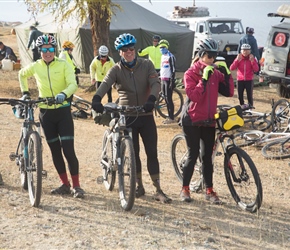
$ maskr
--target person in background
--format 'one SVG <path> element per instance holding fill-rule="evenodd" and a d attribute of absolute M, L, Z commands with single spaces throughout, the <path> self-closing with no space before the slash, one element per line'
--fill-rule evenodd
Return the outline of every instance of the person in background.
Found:
<path fill-rule="evenodd" d="M 180 120 L 188 150 L 188 157 L 183 169 L 183 184 L 180 196 L 181 200 L 187 202 L 191 201 L 189 185 L 194 171 L 194 167 L 200 151 L 200 142 L 202 141 L 204 145 L 203 168 L 202 170 L 206 188 L 206 192 L 205 199 L 215 204 L 220 204 L 222 203 L 217 194 L 213 189 L 213 170 L 212 155 L 216 133 L 214 116 L 216 112 L 219 93 L 228 97 L 232 97 L 234 93 L 234 85 L 231 73 L 224 61 L 214 62 L 215 58 L 217 57 L 218 45 L 216 41 L 212 39 L 206 39 L 199 42 L 198 51 L 192 65 L 184 74 L 184 82 L 186 95 L 186 99 L 183 108 Z"/>
<path fill-rule="evenodd" d="M 244 104 L 244 90 L 246 90 L 248 102 L 252 107 L 253 105 L 253 94 L 254 80 L 253 82 L 254 76 L 254 72 L 256 72 L 259 70 L 259 66 L 257 60 L 253 54 L 251 54 L 251 46 L 248 44 L 243 44 L 241 47 L 241 53 L 237 55 L 236 59 L 233 62 L 230 66 L 230 70 L 237 70 L 237 84 L 238 98 L 241 106 L 242 105 Z"/>
<path fill-rule="evenodd" d="M 143 49 L 139 49 L 138 52 L 138 56 L 144 56 L 148 55 L 148 59 L 152 61 L 157 72 L 158 74 L 160 70 L 161 60 L 162 53 L 161 55 L 161 53 L 158 45 L 161 39 L 161 36 L 157 35 L 154 35 L 153 38 L 153 45 L 151 46 L 149 46 Z"/>
<path fill-rule="evenodd" d="M 59 53 L 59 58 L 66 60 L 70 65 L 74 71 L 76 79 L 77 84 L 79 85 L 79 81 L 78 74 L 80 73 L 80 69 L 78 69 L 74 63 L 73 58 L 72 51 L 73 53 L 73 48 L 75 47 L 73 43 L 69 41 L 64 41 L 62 45 L 62 50 L 60 54 Z"/>
<path fill-rule="evenodd" d="M 43 103 L 38 105 L 40 109 L 39 114 L 39 119 L 52 155 L 53 162 L 62 184 L 61 186 L 55 189 L 51 190 L 51 194 L 61 195 L 72 194 L 76 198 L 84 198 L 84 190 L 80 187 L 79 178 L 79 163 L 75 153 L 74 144 L 74 126 L 71 113 L 70 102 L 67 101 L 67 98 L 73 95 L 78 88 L 72 67 L 65 61 L 56 57 L 55 54 L 57 44 L 55 38 L 49 35 L 42 35 L 36 39 L 36 44 L 41 54 L 41 59 L 27 66 L 19 71 L 19 78 L 21 90 L 23 95 L 22 99 L 30 98 L 27 78 L 34 76 L 36 80 L 40 98 L 54 98 L 57 104 L 49 105 Z M 72 182 L 72 189 L 67 175 L 64 157 L 66 159 L 71 176 Z"/>
<path fill-rule="evenodd" d="M 175 87 L 175 64 L 176 60 L 173 54 L 168 50 L 169 46 L 169 42 L 166 40 L 161 40 L 159 43 L 159 47 L 162 54 L 161 60 L 160 73 L 161 85 L 162 91 L 165 96 L 165 100 L 167 105 L 168 115 L 167 119 L 162 123 L 164 124 L 168 124 L 175 123 L 174 116 L 174 104 L 172 98 L 173 90 Z"/>
<path fill-rule="evenodd" d="M 33 61 L 36 61 L 41 58 L 40 53 L 35 43 L 36 43 L 37 38 L 42 35 L 44 34 L 40 31 L 34 26 L 30 26 L 30 31 L 29 38 L 27 46 L 27 50 L 29 50 L 32 45 Z"/>
<path fill-rule="evenodd" d="M 0 41 L 0 61 L 2 61 L 4 59 L 10 59 L 12 61 L 16 62 L 17 60 L 17 58 L 12 48 L 9 47 L 4 45 L 3 42 Z"/>
<path fill-rule="evenodd" d="M 240 40 L 239 53 L 241 52 L 241 48 L 243 44 L 249 44 L 251 47 L 251 54 L 253 54 L 256 58 L 259 63 L 260 57 L 260 55 L 257 43 L 257 41 L 253 34 L 254 34 L 254 28 L 246 27 L 246 33 Z"/>
<path fill-rule="evenodd" d="M 92 100 L 92 108 L 98 113 L 103 113 L 104 108 L 101 102 L 102 98 L 114 83 L 119 96 L 119 104 L 131 106 L 143 106 L 145 112 L 126 117 L 126 123 L 128 127 L 132 128 L 132 137 L 136 162 L 137 181 L 136 198 L 146 195 L 142 180 L 139 138 L 141 136 L 147 157 L 147 168 L 154 186 L 157 192 L 153 196 L 155 200 L 165 203 L 170 203 L 171 199 L 164 194 L 160 186 L 160 170 L 157 152 L 157 129 L 152 110 L 154 109 L 155 102 L 160 90 L 160 84 L 158 76 L 153 64 L 150 60 L 136 57 L 135 47 L 136 41 L 135 37 L 127 32 L 117 37 L 115 41 L 115 48 L 119 53 L 121 60 L 115 64 L 107 74 Z"/>
<path fill-rule="evenodd" d="M 115 64 L 114 59 L 108 56 L 109 52 L 109 50 L 105 45 L 101 45 L 99 49 L 99 55 L 95 57 L 92 61 L 90 65 L 90 69 L 91 83 L 96 85 L 96 89 L 98 89 L 107 73 Z M 109 89 L 107 93 L 108 98 L 108 102 L 112 102 L 112 88 L 109 88 Z"/>

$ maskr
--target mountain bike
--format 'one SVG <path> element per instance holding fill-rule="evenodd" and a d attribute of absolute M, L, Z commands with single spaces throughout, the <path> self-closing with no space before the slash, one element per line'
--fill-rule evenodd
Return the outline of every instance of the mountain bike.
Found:
<path fill-rule="evenodd" d="M 168 117 L 168 114 L 167 105 L 164 93 L 161 90 L 159 93 L 158 99 L 156 100 L 155 107 L 155 116 L 158 113 L 161 117 L 166 118 Z M 183 93 L 182 95 L 181 91 L 176 88 L 174 88 L 173 91 L 172 98 L 174 106 L 174 117 L 176 117 L 181 113 L 183 104 L 184 102 Z"/>
<path fill-rule="evenodd" d="M 42 186 L 42 177 L 46 175 L 46 173 L 43 169 L 42 148 L 41 131 L 40 123 L 35 121 L 34 116 L 34 112 L 37 107 L 37 103 L 47 103 L 47 105 L 55 104 L 55 100 L 53 98 L 47 99 L 43 99 L 34 100 L 30 99 L 24 100 L 18 99 L 0 98 L 0 104 L 7 104 L 11 105 L 14 113 L 17 118 L 23 119 L 23 123 L 21 129 L 21 133 L 19 141 L 15 152 L 12 152 L 9 156 L 10 160 L 15 162 L 19 169 L 21 186 L 23 189 L 28 190 L 31 205 L 35 207 L 39 206 L 41 198 Z"/>
<path fill-rule="evenodd" d="M 92 117 L 92 111 L 91 109 L 92 103 L 74 94 L 72 98 L 71 103 L 72 114 L 73 118 L 81 118 L 85 119 L 89 117 Z"/>
<path fill-rule="evenodd" d="M 227 185 L 234 200 L 241 209 L 251 212 L 256 212 L 260 207 L 262 203 L 263 194 L 261 182 L 258 171 L 254 163 L 248 154 L 242 149 L 235 145 L 231 135 L 226 131 L 221 130 L 219 127 L 216 127 L 216 137 L 213 150 L 212 159 L 213 164 L 216 156 L 224 155 L 224 172 L 227 184 Z M 188 151 L 184 135 L 182 134 L 177 134 L 173 139 L 171 143 L 171 160 L 176 175 L 181 184 L 183 181 L 183 169 L 188 157 Z M 204 149 L 203 142 L 201 139 L 200 146 L 200 153 L 195 166 L 195 169 L 190 187 L 191 191 L 198 192 L 204 188 L 204 181 L 202 172 Z M 221 145 L 223 153 L 218 151 Z M 230 144 L 227 139 L 228 139 L 232 142 Z"/>
<path fill-rule="evenodd" d="M 109 126 L 109 128 L 105 130 L 102 143 L 101 165 L 102 169 L 102 176 L 98 177 L 97 182 L 99 183 L 103 183 L 107 190 L 113 191 L 116 178 L 116 174 L 118 171 L 119 190 L 119 194 L 121 206 L 125 211 L 131 210 L 134 204 L 136 188 L 136 165 L 133 145 L 131 133 L 131 129 L 126 127 L 126 119 L 125 115 L 139 113 L 144 111 L 142 106 L 131 107 L 119 105 L 115 103 L 108 103 L 104 105 L 104 114 L 97 114 L 93 111 L 95 123 Z"/>

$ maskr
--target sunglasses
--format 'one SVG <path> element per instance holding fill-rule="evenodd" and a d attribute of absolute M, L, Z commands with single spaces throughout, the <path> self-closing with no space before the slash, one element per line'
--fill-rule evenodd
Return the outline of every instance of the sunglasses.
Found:
<path fill-rule="evenodd" d="M 51 52 L 49 53 L 55 52 L 55 48 L 51 47 L 49 48 L 41 48 L 40 51 L 44 53 Z"/>
<path fill-rule="evenodd" d="M 135 50 L 135 47 L 124 47 L 120 49 L 122 52 L 127 52 L 128 50 L 133 51 Z"/>
<path fill-rule="evenodd" d="M 207 57 L 210 59 L 214 58 L 214 60 L 217 56 L 217 53 L 213 52 L 207 52 Z"/>
<path fill-rule="evenodd" d="M 105 55 L 101 55 L 101 58 L 106 58 L 107 56 L 108 55 L 103 56 Z"/>

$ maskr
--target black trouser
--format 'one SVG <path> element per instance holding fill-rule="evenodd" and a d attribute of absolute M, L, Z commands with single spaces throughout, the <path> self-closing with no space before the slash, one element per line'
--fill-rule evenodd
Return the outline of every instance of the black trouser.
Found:
<path fill-rule="evenodd" d="M 150 175 L 151 176 L 159 174 L 159 163 L 157 153 L 157 130 L 154 118 L 152 113 L 152 115 L 141 116 L 137 117 L 127 117 L 127 126 L 132 128 L 132 136 L 136 162 L 136 167 L 137 175 L 142 172 L 141 167 L 141 162 L 139 154 L 140 153 L 139 136 L 140 135 L 142 139 L 146 155 L 147 155 L 147 168 Z"/>
<path fill-rule="evenodd" d="M 242 105 L 244 104 L 244 98 L 243 94 L 245 89 L 246 89 L 246 91 L 248 102 L 252 107 L 253 105 L 253 88 L 254 84 L 253 80 L 250 80 L 246 81 L 238 81 L 237 87 L 238 93 L 238 98 L 241 106 Z"/>
<path fill-rule="evenodd" d="M 62 153 L 63 153 L 68 163 L 68 167 L 71 175 L 73 176 L 79 174 L 79 163 L 75 153 L 74 146 L 74 126 L 70 108 L 70 106 L 62 108 L 54 109 L 40 109 L 39 118 L 48 144 L 52 154 L 53 162 L 57 171 L 59 175 L 65 173 L 66 173 L 65 162 Z"/>
<path fill-rule="evenodd" d="M 108 98 L 108 102 L 112 102 L 112 88 L 110 88 L 107 93 Z M 98 81 L 97 84 L 97 88 L 99 88 L 100 84 L 102 83 Z"/>
<path fill-rule="evenodd" d="M 173 90 L 170 86 L 170 80 L 163 80 L 161 81 L 162 93 L 164 94 L 166 103 L 167 105 L 168 115 L 170 119 L 174 120 L 174 106 L 172 98 Z"/>
<path fill-rule="evenodd" d="M 205 184 L 207 188 L 213 187 L 213 169 L 212 156 L 213 148 L 215 140 L 215 127 L 211 127 L 183 126 L 183 133 L 184 133 L 188 149 L 188 157 L 183 170 L 183 186 L 189 186 L 194 170 L 197 159 L 199 155 L 200 147 L 200 140 L 202 140 L 204 144 L 204 154 L 202 158 L 203 162 L 203 170 L 202 168 Z"/>

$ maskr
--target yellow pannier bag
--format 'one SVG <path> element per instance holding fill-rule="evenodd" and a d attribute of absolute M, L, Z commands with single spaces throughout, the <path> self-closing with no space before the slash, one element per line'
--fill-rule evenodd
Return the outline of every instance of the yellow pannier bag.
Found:
<path fill-rule="evenodd" d="M 222 111 L 214 115 L 217 122 L 218 128 L 222 131 L 227 131 L 239 128 L 243 126 L 244 124 L 243 116 L 242 114 L 242 110 L 241 106 L 238 105 L 234 107 L 227 110 Z"/>

